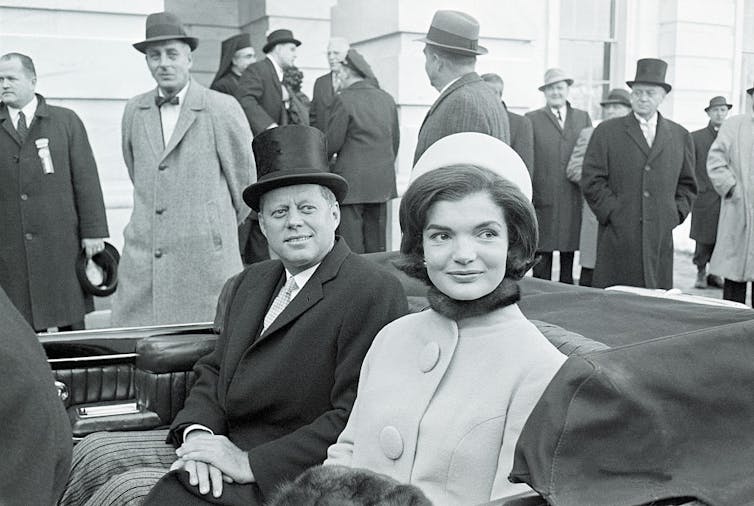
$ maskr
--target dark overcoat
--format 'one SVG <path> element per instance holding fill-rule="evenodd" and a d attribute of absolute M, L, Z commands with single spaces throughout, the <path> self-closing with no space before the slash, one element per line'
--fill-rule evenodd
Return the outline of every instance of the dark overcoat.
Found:
<path fill-rule="evenodd" d="M 239 101 L 245 113 L 254 136 L 264 131 L 273 123 L 280 125 L 287 124 L 287 114 L 282 97 L 282 85 L 275 68 L 269 58 L 265 58 L 248 66 L 243 73 L 240 79 L 236 97 Z"/>
<path fill-rule="evenodd" d="M 75 263 L 81 249 L 81 238 L 103 238 L 109 236 L 102 193 L 96 165 L 84 125 L 74 112 L 65 108 L 48 105 L 41 95 L 37 95 L 38 106 L 25 141 L 22 145 L 5 105 L 0 105 L 0 285 L 33 328 L 40 330 L 82 321 L 86 311 L 93 309 L 91 300 L 83 292 L 75 272 Z M 42 138 L 48 139 L 54 170 L 54 174 L 44 174 L 35 141 Z"/>
<path fill-rule="evenodd" d="M 325 132 L 328 124 L 329 109 L 336 95 L 333 85 L 333 73 L 331 72 L 317 78 L 314 84 L 311 104 L 309 114 L 309 124 Z"/>
<path fill-rule="evenodd" d="M 394 276 L 350 251 L 344 241 L 338 240 L 309 281 L 266 331 L 260 335 L 263 319 L 285 276 L 282 263 L 277 259 L 250 265 L 234 279 L 229 294 L 223 328 L 214 352 L 200 360 L 194 368 L 197 378 L 184 407 L 174 420 L 168 440 L 178 447 L 182 443 L 182 430 L 192 423 L 199 423 L 225 436 L 248 453 L 258 488 L 264 498 L 269 498 L 279 485 L 325 460 L 328 446 L 335 442 L 347 421 L 355 399 L 361 363 L 375 336 L 382 327 L 407 312 L 406 298 L 400 283 Z M 232 486 L 225 485 L 223 496 L 233 497 Z"/>
<path fill-rule="evenodd" d="M 211 85 L 210 89 L 233 96 L 236 95 L 239 88 L 240 77 L 230 70 Z"/>
<path fill-rule="evenodd" d="M 0 461 L 0 503 L 7 506 L 52 505 L 56 503 L 66 484 L 71 463 L 72 439 L 70 424 L 63 405 L 56 392 L 53 375 L 43 349 L 33 331 L 14 307 L 4 292 L 0 289 L 0 367 L 3 373 L 3 381 L 0 390 L 0 419 L 3 423 L 0 441 L 3 457 Z"/>
<path fill-rule="evenodd" d="M 333 171 L 346 179 L 349 184 L 349 190 L 342 204 L 367 203 L 382 203 L 397 196 L 396 185 L 395 162 L 399 145 L 400 135 L 396 105 L 391 95 L 365 80 L 355 83 L 340 92 L 332 102 L 326 133 L 327 137 L 328 156 L 338 154 Z"/>
<path fill-rule="evenodd" d="M 511 141 L 510 146 L 521 158 L 524 162 L 531 175 L 533 173 L 534 155 L 534 141 L 531 121 L 527 117 L 508 111 L 507 111 L 509 120 Z"/>
<path fill-rule="evenodd" d="M 462 76 L 442 92 L 430 108 L 420 129 L 414 157 L 414 165 L 428 147 L 441 138 L 460 132 L 479 132 L 493 136 L 508 144 L 510 143 L 510 133 L 506 118 L 506 113 L 500 100 L 491 87 L 482 80 L 477 73 L 472 72 Z"/>
<path fill-rule="evenodd" d="M 717 131 L 709 124 L 704 128 L 691 133 L 694 142 L 696 165 L 696 177 L 698 189 L 698 193 L 691 212 L 690 238 L 705 244 L 714 244 L 716 240 L 721 201 L 720 197 L 711 183 L 706 168 L 708 152 L 717 135 Z"/>
<path fill-rule="evenodd" d="M 696 192 L 693 139 L 685 128 L 658 114 L 656 133 L 653 145 L 649 147 L 634 114 L 605 121 L 595 128 L 588 146 L 582 170 L 581 185 L 585 199 L 595 214 L 599 223 L 597 255 L 593 283 L 596 288 L 617 285 L 670 289 L 673 284 L 673 243 L 672 230 L 683 221 L 690 211 Z"/>
<path fill-rule="evenodd" d="M 556 117 L 548 106 L 525 114 L 532 123 L 534 142 L 533 199 L 539 227 L 539 236 L 538 251 L 576 251 L 579 245 L 582 199 L 578 185 L 568 180 L 565 171 L 581 129 L 591 126 L 591 119 L 586 111 L 573 108 L 568 103 L 564 127 L 561 128 Z"/>

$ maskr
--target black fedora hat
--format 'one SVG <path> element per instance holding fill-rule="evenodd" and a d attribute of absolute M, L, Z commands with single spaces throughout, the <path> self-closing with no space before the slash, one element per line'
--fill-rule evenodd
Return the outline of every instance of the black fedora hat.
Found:
<path fill-rule="evenodd" d="M 604 100 L 600 102 L 600 105 L 604 107 L 604 106 L 612 104 L 617 104 L 624 105 L 630 108 L 632 107 L 630 100 L 630 96 L 628 92 L 622 89 L 616 88 L 609 91 L 607 96 Z"/>
<path fill-rule="evenodd" d="M 245 189 L 243 193 L 244 201 L 255 211 L 259 211 L 260 196 L 269 191 L 281 187 L 303 184 L 315 184 L 325 186 L 333 192 L 340 203 L 347 193 L 348 184 L 344 177 L 329 172 L 325 134 L 317 128 L 301 125 L 287 125 L 266 130 L 255 137 L 252 143 L 257 169 L 257 181 Z"/>
<path fill-rule="evenodd" d="M 133 44 L 133 47 L 144 54 L 150 43 L 171 40 L 180 40 L 188 44 L 191 50 L 194 51 L 198 45 L 198 38 L 188 36 L 183 26 L 178 17 L 171 13 L 167 12 L 154 13 L 149 14 L 146 20 L 146 40 Z"/>
<path fill-rule="evenodd" d="M 483 55 L 488 53 L 487 49 L 478 45 L 479 31 L 479 24 L 475 18 L 463 12 L 450 10 L 437 10 L 434 15 L 426 37 L 417 40 L 424 43 L 442 48 L 451 52 L 468 55 Z"/>
<path fill-rule="evenodd" d="M 703 111 L 708 112 L 710 108 L 717 106 L 726 106 L 729 110 L 733 107 L 732 104 L 728 104 L 726 99 L 722 96 L 717 96 L 710 99 L 709 104 Z"/>
<path fill-rule="evenodd" d="M 293 43 L 297 46 L 301 46 L 301 42 L 294 37 L 292 31 L 287 29 L 279 29 L 269 33 L 267 36 L 267 41 L 263 48 L 263 53 L 269 53 L 273 49 L 275 45 L 283 43 Z"/>
<path fill-rule="evenodd" d="M 120 257 L 119 253 L 115 247 L 109 243 L 105 241 L 105 249 L 92 257 L 92 261 L 102 270 L 103 280 L 97 284 L 87 276 L 87 259 L 85 251 L 82 249 L 77 259 L 76 266 L 76 273 L 79 281 L 84 291 L 88 294 L 101 297 L 111 295 L 116 289 L 118 281 L 118 275 L 117 273 Z"/>
<path fill-rule="evenodd" d="M 663 87 L 668 94 L 671 90 L 672 86 L 665 82 L 667 68 L 667 64 L 664 60 L 653 58 L 646 58 L 638 60 L 636 74 L 633 81 L 627 81 L 626 84 L 631 88 L 636 84 L 648 84 L 657 85 Z"/>

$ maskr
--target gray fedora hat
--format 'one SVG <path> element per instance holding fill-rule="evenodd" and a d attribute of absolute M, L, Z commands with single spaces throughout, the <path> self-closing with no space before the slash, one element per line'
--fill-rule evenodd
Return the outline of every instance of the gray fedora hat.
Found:
<path fill-rule="evenodd" d="M 434 46 L 439 47 L 451 52 L 466 55 L 483 55 L 488 53 L 487 49 L 478 45 L 479 31 L 479 24 L 475 18 L 463 12 L 450 10 L 437 10 L 434 15 L 427 36 L 416 40 Z"/>
<path fill-rule="evenodd" d="M 717 96 L 710 99 L 709 104 L 703 111 L 708 112 L 710 108 L 717 106 L 726 106 L 729 110 L 733 107 L 732 104 L 727 103 L 727 100 L 722 96 Z"/>
<path fill-rule="evenodd" d="M 149 14 L 146 20 L 146 40 L 132 44 L 140 52 L 145 53 L 146 49 L 151 43 L 172 40 L 180 40 L 188 44 L 191 50 L 194 51 L 198 45 L 198 39 L 194 37 L 188 36 L 183 26 L 178 17 L 171 13 L 167 12 L 154 13 Z"/>
<path fill-rule="evenodd" d="M 572 77 L 563 70 L 559 68 L 551 68 L 546 71 L 544 77 L 544 84 L 537 89 L 542 92 L 548 86 L 562 81 L 566 82 L 568 86 L 572 85 L 574 81 Z"/>

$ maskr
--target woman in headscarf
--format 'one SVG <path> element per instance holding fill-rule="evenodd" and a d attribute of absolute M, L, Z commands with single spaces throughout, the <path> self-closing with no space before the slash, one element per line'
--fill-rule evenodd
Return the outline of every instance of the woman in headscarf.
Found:
<path fill-rule="evenodd" d="M 255 52 L 252 46 L 250 33 L 243 33 L 230 37 L 222 42 L 221 51 L 221 59 L 219 68 L 210 86 L 211 89 L 234 96 L 237 89 L 240 77 L 243 72 L 250 64 L 255 62 Z"/>

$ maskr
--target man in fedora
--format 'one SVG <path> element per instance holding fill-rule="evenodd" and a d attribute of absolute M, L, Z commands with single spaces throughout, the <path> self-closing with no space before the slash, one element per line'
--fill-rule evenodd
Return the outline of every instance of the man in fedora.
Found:
<path fill-rule="evenodd" d="M 591 286 L 596 258 L 598 223 L 596 218 L 586 202 L 582 206 L 582 214 L 579 245 L 579 261 L 581 268 L 579 278 L 579 286 Z M 590 126 L 582 130 L 575 145 L 566 168 L 566 176 L 572 182 L 578 185 L 581 179 L 584 156 L 594 129 Z M 602 119 L 606 120 L 624 116 L 631 112 L 631 105 L 629 93 L 622 89 L 612 89 L 600 104 L 602 108 Z"/>
<path fill-rule="evenodd" d="M 187 35 L 178 19 L 170 13 L 149 14 L 146 23 L 146 39 L 133 45 L 145 55 L 147 65 L 158 87 L 133 98 L 126 104 L 122 124 L 122 147 L 129 176 L 134 186 L 132 216 L 124 232 L 125 243 L 119 269 L 119 286 L 113 297 L 112 324 L 119 326 L 169 324 L 212 320 L 219 293 L 226 279 L 240 271 L 242 266 L 238 245 L 237 225 L 250 212 L 241 197 L 242 189 L 255 179 L 254 160 L 250 145 L 251 133 L 240 106 L 233 97 L 207 89 L 191 78 L 192 52 L 198 45 L 197 39 Z"/>
<path fill-rule="evenodd" d="M 94 310 L 92 297 L 83 290 L 76 275 L 76 263 L 81 249 L 90 258 L 104 249 L 104 238 L 108 236 L 106 213 L 97 168 L 84 125 L 73 110 L 48 104 L 43 96 L 35 93 L 37 75 L 32 59 L 21 53 L 8 53 L 0 57 L 0 231 L 0 285 L 21 314 L 37 332 L 56 327 L 60 330 L 84 329 L 85 313 Z"/>
<path fill-rule="evenodd" d="M 66 495 L 64 504 L 109 504 L 114 496 L 124 501 L 142 494 L 170 469 L 174 470 L 159 482 L 145 503 L 162 505 L 207 503 L 260 505 L 271 497 L 279 485 L 325 459 L 327 450 L 345 426 L 354 401 L 361 363 L 374 337 L 383 326 L 407 312 L 406 298 L 399 280 L 352 252 L 335 233 L 340 218 L 339 201 L 343 200 L 349 187 L 343 178 L 329 172 L 324 134 L 313 127 L 290 125 L 263 132 L 252 141 L 261 178 L 243 192 L 246 203 L 258 213 L 261 227 L 277 259 L 253 264 L 227 282 L 227 300 L 220 301 L 222 329 L 214 352 L 201 359 L 194 368 L 197 378 L 184 405 L 169 430 L 134 433 L 102 433 L 89 436 L 75 447 L 72 475 L 68 485 L 77 491 Z"/>
<path fill-rule="evenodd" d="M 487 49 L 478 45 L 479 25 L 476 19 L 466 13 L 448 10 L 439 10 L 434 15 L 427 36 L 418 40 L 424 42 L 425 70 L 431 85 L 441 93 L 427 113 L 420 129 L 414 157 L 414 165 L 427 148 L 442 137 L 461 132 L 478 132 L 493 136 L 509 144 L 510 134 L 507 116 L 498 98 L 475 71 L 476 56 L 487 54 Z"/>
<path fill-rule="evenodd" d="M 579 186 L 566 178 L 566 167 L 580 132 L 585 128 L 591 127 L 591 120 L 587 112 L 573 107 L 567 100 L 573 80 L 566 72 L 558 68 L 552 68 L 545 71 L 544 82 L 538 89 L 544 94 L 546 106 L 525 114 L 532 124 L 534 140 L 533 201 L 539 223 L 539 241 L 537 255 L 538 262 L 533 269 L 534 277 L 551 280 L 553 252 L 558 250 L 560 263 L 559 282 L 573 284 L 573 267 L 574 253 L 579 247 L 582 201 Z"/>
<path fill-rule="evenodd" d="M 340 37 L 332 37 L 329 42 L 327 49 L 327 60 L 331 71 L 317 78 L 314 84 L 309 119 L 311 126 L 318 128 L 324 132 L 326 131 L 329 113 L 329 109 L 336 95 L 341 90 L 341 84 L 337 76 L 337 72 L 340 67 L 341 63 L 345 58 L 350 48 L 348 41 L 344 38 Z"/>
<path fill-rule="evenodd" d="M 695 252 L 692 260 L 697 269 L 696 288 L 706 288 L 710 286 L 723 289 L 723 283 L 719 276 L 712 274 L 707 275 L 707 267 L 715 247 L 720 209 L 720 198 L 711 183 L 707 173 L 707 154 L 720 128 L 732 107 L 723 96 L 716 96 L 711 99 L 708 106 L 704 109 L 709 118 L 709 122 L 707 126 L 691 133 L 694 143 L 696 163 L 696 177 L 698 189 L 698 195 L 691 212 L 690 238 L 695 240 Z"/>
<path fill-rule="evenodd" d="M 255 51 L 251 42 L 251 35 L 248 33 L 243 33 L 224 39 L 221 45 L 221 55 L 219 68 L 209 88 L 232 96 L 235 96 L 239 86 L 240 77 L 246 68 L 255 61 Z"/>
<path fill-rule="evenodd" d="M 646 58 L 638 61 L 635 80 L 626 82 L 631 89 L 632 114 L 604 121 L 595 129 L 587 149 L 582 171 L 581 186 L 585 199 L 595 214 L 599 223 L 597 254 L 592 286 L 601 287 L 620 285 L 668 289 L 673 287 L 673 243 L 672 230 L 683 221 L 690 211 L 697 189 L 694 174 L 694 157 L 693 140 L 686 129 L 662 116 L 657 108 L 672 87 L 664 81 L 668 64 L 660 59 Z"/>
<path fill-rule="evenodd" d="M 391 95 L 372 84 L 376 81 L 369 63 L 354 49 L 350 49 L 336 73 L 343 89 L 333 99 L 326 131 L 328 155 L 337 155 L 333 170 L 349 182 L 349 194 L 341 203 L 341 216 L 339 233 L 356 253 L 367 253 L 385 251 L 386 243 L 387 201 L 397 196 L 395 165 L 400 136 L 396 104 Z"/>
<path fill-rule="evenodd" d="M 710 272 L 724 278 L 723 299 L 746 303 L 747 283 L 754 281 L 754 233 L 752 233 L 751 218 L 754 214 L 752 175 L 754 170 L 754 86 L 747 89 L 749 109 L 746 113 L 733 116 L 723 122 L 709 150 L 706 166 L 709 179 L 716 192 L 721 196 L 720 213 L 715 247 L 710 261 Z"/>

